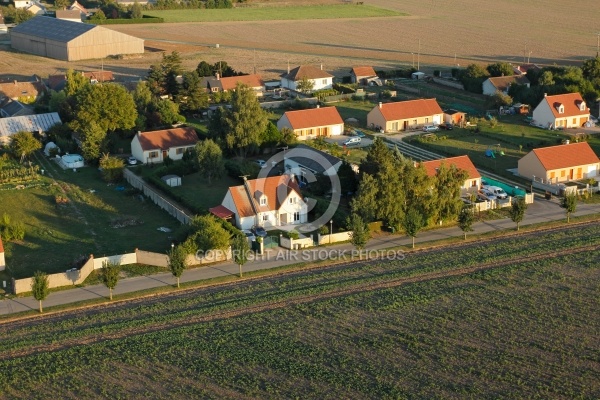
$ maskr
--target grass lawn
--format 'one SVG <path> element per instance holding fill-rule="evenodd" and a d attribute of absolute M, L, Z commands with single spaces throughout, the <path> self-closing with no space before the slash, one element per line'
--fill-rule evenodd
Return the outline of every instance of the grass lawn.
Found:
<path fill-rule="evenodd" d="M 327 105 L 336 107 L 340 115 L 344 121 L 349 118 L 356 118 L 359 122 L 359 127 L 364 129 L 367 125 L 367 114 L 375 107 L 375 103 L 368 101 L 343 101 L 345 102 L 332 103 Z"/>
<path fill-rule="evenodd" d="M 168 23 L 193 22 L 249 21 L 286 20 L 335 19 L 340 18 L 358 18 L 403 16 L 407 14 L 368 5 L 359 5 L 340 5 L 295 6 L 283 7 L 240 8 L 226 9 L 197 9 L 152 11 L 144 12 L 145 15 L 162 18 Z"/>
<path fill-rule="evenodd" d="M 18 278 L 31 276 L 35 270 L 39 269 L 49 273 L 64 271 L 79 257 L 91 254 L 98 256 L 110 255 L 133 251 L 136 247 L 144 250 L 162 252 L 169 247 L 171 240 L 168 234 L 156 230 L 162 226 L 175 230 L 181 226 L 176 220 L 147 200 L 132 195 L 126 191 L 117 191 L 115 185 L 108 186 L 100 178 L 98 171 L 91 167 L 82 168 L 75 173 L 70 170 L 65 171 L 45 160 L 42 167 L 53 174 L 58 183 L 66 192 L 70 202 L 65 205 L 56 205 L 55 195 L 63 194 L 58 185 L 53 185 L 52 180 L 47 177 L 43 179 L 46 186 L 22 190 L 0 191 L 0 202 L 13 221 L 20 221 L 25 225 L 26 233 L 25 241 L 18 243 L 4 243 L 11 276 Z M 114 228 L 119 222 L 132 225 L 119 228 Z"/>

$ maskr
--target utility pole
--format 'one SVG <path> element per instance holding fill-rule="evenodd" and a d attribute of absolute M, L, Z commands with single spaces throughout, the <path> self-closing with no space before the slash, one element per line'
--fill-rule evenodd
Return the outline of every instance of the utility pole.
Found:
<path fill-rule="evenodd" d="M 419 38 L 418 47 L 417 64 L 417 71 L 420 71 L 420 48 L 421 42 Z"/>
<path fill-rule="evenodd" d="M 532 52 L 533 51 L 529 50 L 527 60 L 528 65 L 530 62 L 530 56 Z"/>
<path fill-rule="evenodd" d="M 597 34 L 596 32 L 597 38 L 597 56 L 595 57 L 599 57 L 600 55 L 600 32 L 598 32 Z"/>

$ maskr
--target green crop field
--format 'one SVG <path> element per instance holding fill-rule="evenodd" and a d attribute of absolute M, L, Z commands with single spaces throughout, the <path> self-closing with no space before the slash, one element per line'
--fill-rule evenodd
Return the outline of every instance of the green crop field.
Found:
<path fill-rule="evenodd" d="M 0 399 L 97 398 L 187 399 L 192 398 L 330 399 L 467 398 L 596 398 L 600 397 L 600 364 L 597 334 L 600 329 L 600 255 L 600 225 L 587 224 L 408 254 L 402 260 L 365 262 L 322 268 L 145 299 L 0 324 Z"/>
<path fill-rule="evenodd" d="M 235 21 L 254 21 L 287 20 L 329 19 L 350 18 L 389 17 L 407 15 L 402 13 L 373 6 L 365 5 L 336 5 L 297 6 L 279 7 L 244 8 L 222 9 L 199 9 L 148 11 L 143 14 L 162 18 L 167 22 L 173 23 L 188 22 L 212 22 Z"/>
<path fill-rule="evenodd" d="M 167 227 L 175 231 L 180 225 L 175 219 L 149 201 L 127 190 L 117 190 L 118 185 L 108 185 L 100 179 L 100 174 L 96 168 L 90 167 L 81 168 L 76 172 L 62 169 L 44 159 L 42 166 L 47 172 L 42 181 L 44 186 L 21 190 L 0 190 L 0 203 L 3 211 L 9 215 L 12 221 L 24 223 L 26 234 L 24 242 L 5 243 L 9 273 L 16 278 L 30 277 L 38 269 L 49 273 L 60 272 L 72 267 L 72 263 L 80 257 L 90 255 L 101 256 L 131 252 L 137 247 L 144 250 L 162 252 L 169 248 L 171 241 L 167 234 L 156 230 L 160 227 Z M 56 195 L 65 196 L 70 200 L 67 204 L 56 204 Z M 57 185 L 48 177 L 48 172 L 54 175 Z"/>

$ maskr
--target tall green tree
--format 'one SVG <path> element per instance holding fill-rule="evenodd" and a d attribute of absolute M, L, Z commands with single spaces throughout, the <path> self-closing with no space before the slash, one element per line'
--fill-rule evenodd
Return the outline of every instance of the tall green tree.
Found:
<path fill-rule="evenodd" d="M 344 195 L 356 192 L 358 185 L 358 177 L 351 164 L 344 159 L 338 170 L 338 175 L 342 192 Z"/>
<path fill-rule="evenodd" d="M 83 73 L 74 71 L 73 69 L 68 69 L 66 73 L 66 81 L 64 91 L 67 97 L 75 96 L 79 91 L 88 86 L 91 86 L 89 79 L 84 76 Z"/>
<path fill-rule="evenodd" d="M 509 76 L 515 75 L 513 68 L 511 64 L 506 62 L 496 62 L 498 63 L 489 64 L 486 69 L 492 77 Z"/>
<path fill-rule="evenodd" d="M 277 127 L 273 122 L 269 121 L 267 124 L 266 128 L 263 132 L 260 140 L 262 145 L 266 148 L 273 148 L 280 144 L 282 140 L 281 132 L 277 128 Z"/>
<path fill-rule="evenodd" d="M 180 53 L 174 51 L 169 54 L 163 53 L 162 59 L 160 64 L 151 65 L 147 78 L 150 89 L 156 96 L 166 95 L 175 96 L 179 93 L 180 87 L 179 83 L 177 81 L 177 77 L 183 74 L 183 68 Z"/>
<path fill-rule="evenodd" d="M 359 184 L 356 194 L 350 203 L 352 213 L 359 215 L 367 222 L 371 222 L 375 221 L 378 214 L 375 205 L 379 203 L 378 195 L 379 191 L 379 184 L 371 174 L 363 174 Z"/>
<path fill-rule="evenodd" d="M 600 79 L 600 57 L 598 54 L 595 58 L 589 59 L 584 61 L 581 70 L 582 68 L 583 75 L 587 80 L 592 81 L 596 79 Z"/>
<path fill-rule="evenodd" d="M 464 182 L 468 178 L 468 174 L 465 170 L 460 170 L 454 165 L 448 166 L 443 162 L 438 169 L 435 178 L 435 190 L 437 194 L 436 211 L 437 209 L 437 221 L 454 220 L 462 209 L 463 203 L 461 199 L 461 188 Z"/>
<path fill-rule="evenodd" d="M 418 233 L 422 228 L 426 226 L 425 218 L 421 214 L 415 207 L 410 207 L 404 216 L 401 221 L 402 227 L 408 236 L 412 237 L 412 248 L 416 247 L 415 246 L 415 238 Z"/>
<path fill-rule="evenodd" d="M 243 265 L 248 261 L 248 254 L 249 248 L 248 239 L 243 235 L 235 235 L 231 242 L 232 254 L 234 262 L 239 266 L 239 277 L 242 278 L 243 274 L 242 269 Z"/>
<path fill-rule="evenodd" d="M 195 147 L 196 160 L 196 164 L 200 174 L 208 180 L 209 186 L 212 182 L 212 179 L 221 177 L 225 172 L 223 156 L 221 148 L 211 139 L 206 139 L 206 140 L 198 142 Z"/>
<path fill-rule="evenodd" d="M 289 146 L 296 143 L 298 140 L 296 135 L 292 129 L 287 127 L 285 127 L 281 129 L 281 145 L 284 146 Z"/>
<path fill-rule="evenodd" d="M 525 213 L 527 206 L 523 197 L 514 197 L 512 201 L 511 206 L 509 210 L 509 215 L 512 221 L 516 223 L 517 227 L 517 232 L 520 228 L 520 222 L 524 219 Z"/>
<path fill-rule="evenodd" d="M 34 274 L 31 285 L 31 289 L 33 297 L 39 302 L 39 312 L 42 313 L 42 301 L 46 299 L 49 294 L 49 282 L 47 274 L 43 272 L 38 270 Z"/>
<path fill-rule="evenodd" d="M 20 131 L 13 135 L 11 140 L 10 147 L 12 154 L 22 162 L 37 150 L 41 149 L 42 145 L 33 135 L 31 132 Z"/>
<path fill-rule="evenodd" d="M 178 104 L 169 99 L 155 98 L 152 103 L 151 108 L 151 117 L 149 122 L 156 127 L 185 122 L 186 118 L 182 115 L 180 113 Z"/>
<path fill-rule="evenodd" d="M 104 132 L 129 129 L 135 126 L 137 115 L 136 105 L 131 94 L 122 85 L 110 83 L 103 84 L 91 85 L 86 86 L 77 92 L 76 96 L 77 104 L 75 114 L 75 120 L 71 123 L 73 128 L 78 131 L 83 129 L 93 123 L 100 127 Z"/>
<path fill-rule="evenodd" d="M 225 126 L 225 142 L 228 148 L 232 150 L 241 157 L 246 157 L 247 153 L 250 148 L 260 146 L 261 135 L 267 126 L 268 120 L 266 113 L 261 107 L 255 94 L 248 86 L 238 83 L 235 91 L 232 96 L 231 109 L 225 111 L 223 115 L 223 122 Z"/>
<path fill-rule="evenodd" d="M 213 66 L 212 66 L 205 61 L 201 61 L 198 65 L 196 69 L 197 75 L 200 77 L 206 77 L 213 76 L 214 74 Z"/>
<path fill-rule="evenodd" d="M 112 183 L 121 181 L 123 177 L 123 171 L 125 167 L 124 159 L 117 157 L 113 157 L 108 154 L 110 153 L 104 153 L 100 159 L 99 165 L 102 170 L 102 177 L 106 182 L 110 182 Z"/>
<path fill-rule="evenodd" d="M 107 148 L 107 132 L 94 121 L 93 121 L 80 128 L 80 135 L 82 154 L 87 161 L 91 161 L 98 160 L 101 155 Z"/>
<path fill-rule="evenodd" d="M 112 302 L 113 296 L 113 290 L 116 286 L 118 282 L 119 278 L 120 270 L 120 266 L 118 263 L 114 263 L 110 261 L 104 261 L 101 268 L 100 275 L 102 283 L 109 289 L 109 298 Z"/>
<path fill-rule="evenodd" d="M 350 243 L 354 246 L 359 250 L 363 249 L 366 245 L 370 237 L 370 232 L 368 224 L 356 213 L 352 213 L 347 219 L 346 224 L 347 228 L 350 232 Z"/>
<path fill-rule="evenodd" d="M 222 224 L 213 215 L 207 214 L 208 215 L 197 216 L 192 219 L 191 228 L 194 233 L 191 236 L 196 245 L 198 250 L 204 251 L 213 250 L 226 250 L 230 245 L 231 238 L 229 233 L 224 229 Z"/>
<path fill-rule="evenodd" d="M 168 267 L 172 274 L 177 280 L 177 288 L 181 287 L 180 286 L 180 278 L 187 267 L 187 253 L 185 247 L 180 245 L 172 246 L 170 253 L 169 251 Z"/>
<path fill-rule="evenodd" d="M 471 206 L 464 204 L 458 216 L 458 224 L 460 228 L 464 232 L 464 237 L 465 241 L 467 237 L 467 232 L 473 231 L 472 225 L 473 225 L 475 219 L 474 218 L 473 210 Z"/>
<path fill-rule="evenodd" d="M 372 145 L 371 145 L 365 158 L 360 165 L 360 172 L 361 174 L 365 173 L 375 177 L 381 168 L 394 164 L 394 158 L 391 151 L 382 139 L 378 137 L 374 140 Z"/>
<path fill-rule="evenodd" d="M 194 112 L 199 110 L 199 109 L 207 107 L 209 103 L 209 97 L 206 91 L 201 87 L 199 75 L 194 71 L 183 72 L 182 83 L 177 99 L 177 100 L 180 105 L 181 110 L 185 112 Z"/>
<path fill-rule="evenodd" d="M 137 0 L 136 0 L 132 6 L 131 9 L 131 18 L 134 19 L 141 19 L 143 16 L 142 6 L 141 6 Z"/>
<path fill-rule="evenodd" d="M 561 207 L 565 209 L 567 217 L 567 223 L 571 222 L 570 221 L 570 215 L 576 211 L 577 202 L 577 198 L 576 194 L 572 193 L 570 194 L 565 194 L 561 201 Z"/>

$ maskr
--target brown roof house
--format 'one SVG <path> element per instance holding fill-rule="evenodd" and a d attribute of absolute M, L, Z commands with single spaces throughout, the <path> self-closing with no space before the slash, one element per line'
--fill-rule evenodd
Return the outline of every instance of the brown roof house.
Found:
<path fill-rule="evenodd" d="M 350 73 L 352 83 L 358 83 L 362 85 L 374 85 L 381 86 L 382 82 L 375 72 L 372 66 L 360 66 L 358 67 L 353 67 Z"/>
<path fill-rule="evenodd" d="M 457 169 L 466 171 L 469 175 L 460 188 L 465 190 L 472 189 L 479 189 L 481 186 L 481 176 L 467 155 L 423 162 L 422 163 L 429 176 L 435 176 L 443 163 L 447 169 L 452 166 L 455 166 Z"/>
<path fill-rule="evenodd" d="M 56 18 L 70 21 L 75 22 L 82 22 L 82 14 L 79 10 L 75 9 L 71 9 L 73 10 L 56 10 Z"/>
<path fill-rule="evenodd" d="M 319 137 L 339 136 L 343 134 L 344 130 L 344 123 L 336 107 L 326 107 L 320 108 L 318 105 L 317 108 L 311 109 L 292 111 L 288 111 L 277 121 L 277 128 L 280 130 L 285 127 L 292 129 L 299 140 L 313 139 Z"/>
<path fill-rule="evenodd" d="M 235 219 L 235 225 L 241 229 L 249 229 L 256 225 L 267 228 L 284 225 L 307 223 L 307 205 L 301 194 L 293 176 L 284 174 L 285 175 L 249 180 L 245 180 L 243 185 L 229 187 L 221 206 L 213 208 L 224 216 L 228 210 Z"/>
<path fill-rule="evenodd" d="M 526 178 L 538 181 L 544 181 L 541 183 L 555 183 L 576 180 L 595 178 L 599 177 L 600 161 L 598 157 L 591 148 L 587 142 L 581 142 L 534 149 L 518 161 L 518 174 Z"/>
<path fill-rule="evenodd" d="M 369 112 L 367 116 L 367 123 L 369 127 L 388 132 L 393 132 L 417 129 L 425 125 L 434 124 L 440 124 L 443 120 L 444 113 L 435 99 L 420 99 L 389 103 L 380 103 Z"/>
<path fill-rule="evenodd" d="M 584 126 L 589 121 L 590 115 L 590 111 L 585 102 L 579 93 L 570 93 L 550 96 L 545 95 L 544 98 L 533 111 L 533 119 L 532 124 L 545 128 L 550 129 L 578 128 Z"/>
<path fill-rule="evenodd" d="M 9 82 L 4 82 L 0 83 L 0 104 L 6 104 L 10 100 L 16 100 L 28 104 L 34 103 L 45 94 L 45 86 L 37 76 L 34 76 L 31 81 L 20 82 L 16 80 Z"/>
<path fill-rule="evenodd" d="M 485 80 L 482 84 L 482 93 L 485 95 L 492 96 L 499 92 L 507 94 L 511 85 L 523 85 L 529 88 L 530 87 L 530 83 L 526 76 L 522 75 L 516 75 L 512 76 L 491 77 Z"/>
<path fill-rule="evenodd" d="M 112 71 L 103 71 L 99 71 L 79 72 L 90 81 L 89 82 L 93 84 L 107 82 L 114 82 L 114 76 Z M 46 84 L 48 88 L 55 91 L 59 91 L 64 89 L 66 84 L 66 79 L 67 79 L 65 74 L 59 74 L 57 75 L 49 75 Z"/>
<path fill-rule="evenodd" d="M 142 132 L 137 133 L 132 140 L 131 145 L 131 151 L 133 156 L 138 160 L 145 164 L 150 163 L 162 163 L 167 157 L 173 160 L 178 160 L 182 158 L 184 153 L 189 150 L 194 148 L 195 144 L 199 141 L 196 131 L 191 127 L 185 127 L 183 128 L 174 128 L 156 131 Z"/>
<path fill-rule="evenodd" d="M 298 82 L 304 79 L 307 79 L 313 83 L 312 91 L 315 91 L 325 89 L 331 89 L 333 84 L 333 75 L 330 74 L 323 70 L 323 66 L 322 65 L 318 68 L 311 65 L 305 65 L 303 66 L 299 66 L 291 70 L 288 68 L 287 73 L 281 75 L 281 87 L 284 88 L 296 91 Z"/>
<path fill-rule="evenodd" d="M 258 98 L 263 95 L 265 88 L 264 82 L 261 76 L 257 74 L 235 76 L 231 77 L 220 77 L 218 73 L 213 77 L 207 77 L 203 79 L 203 86 L 205 86 L 209 92 L 217 92 L 234 91 L 238 83 L 244 84 L 254 91 Z"/>

